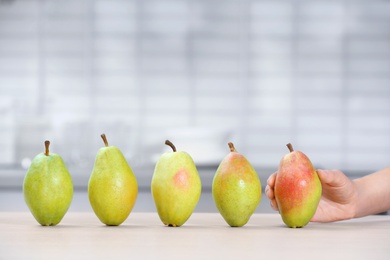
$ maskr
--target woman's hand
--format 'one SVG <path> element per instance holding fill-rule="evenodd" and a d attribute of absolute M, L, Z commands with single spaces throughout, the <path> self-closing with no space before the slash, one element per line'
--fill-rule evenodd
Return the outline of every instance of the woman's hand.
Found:
<path fill-rule="evenodd" d="M 338 170 L 317 170 L 318 175 L 322 184 L 322 196 L 315 214 L 311 220 L 315 222 L 329 222 L 348 219 L 355 217 L 357 208 L 358 194 L 358 190 L 356 184 L 340 171 Z M 277 171 L 268 178 L 265 193 L 270 200 L 271 206 L 274 210 L 278 210 L 278 206 L 274 194 L 274 188 Z"/>

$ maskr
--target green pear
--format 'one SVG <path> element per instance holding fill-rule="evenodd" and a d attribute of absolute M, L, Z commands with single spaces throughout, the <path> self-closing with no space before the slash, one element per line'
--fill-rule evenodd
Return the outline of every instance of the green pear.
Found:
<path fill-rule="evenodd" d="M 88 183 L 88 195 L 90 203 L 95 213 L 101 222 L 110 226 L 115 226 L 119 225 L 125 221 L 134 207 L 138 193 L 138 186 L 136 178 L 133 172 L 122 153 L 116 146 L 109 146 L 105 134 L 101 135 L 105 145 L 106 146 L 99 149 L 96 156 L 93 170 Z"/>
<path fill-rule="evenodd" d="M 284 222 L 288 227 L 295 228 L 305 227 L 311 219 L 315 213 L 321 197 L 322 191 L 322 186 L 316 170 L 307 156 L 303 153 L 299 151 L 294 151 L 291 144 L 286 144 L 290 151 L 290 152 L 281 159 L 276 177 L 274 189 L 276 201 L 278 205 L 279 211 Z"/>
<path fill-rule="evenodd" d="M 35 219 L 43 226 L 53 226 L 58 224 L 63 218 L 70 206 L 73 196 L 73 186 L 71 176 L 68 171 L 64 162 L 60 156 L 54 153 L 49 153 L 50 141 L 45 141 L 45 152 L 39 154 L 33 159 L 24 179 L 23 188 L 24 198 L 27 205 Z"/>
<path fill-rule="evenodd" d="M 161 220 L 165 225 L 177 227 L 183 225 L 189 218 L 193 212 L 199 200 L 201 192 L 201 181 L 196 167 L 193 160 L 189 154 L 185 152 L 177 152 L 175 146 L 168 140 L 164 143 L 171 147 L 174 152 L 163 153 L 156 164 L 151 183 L 151 190 L 158 214 Z"/>
<path fill-rule="evenodd" d="M 240 227 L 245 225 L 260 203 L 262 195 L 262 188 L 260 180 L 255 170 L 249 161 L 241 154 L 236 151 L 233 143 L 229 142 L 230 153 L 222 160 L 215 174 L 212 185 L 212 193 L 215 204 L 221 215 L 230 226 L 235 227 Z"/>

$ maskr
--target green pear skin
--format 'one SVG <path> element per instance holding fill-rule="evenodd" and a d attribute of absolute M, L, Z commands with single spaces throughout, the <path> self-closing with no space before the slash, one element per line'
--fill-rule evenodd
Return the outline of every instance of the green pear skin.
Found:
<path fill-rule="evenodd" d="M 291 152 L 282 157 L 279 167 L 274 186 L 275 198 L 283 221 L 288 227 L 295 228 L 301 228 L 308 224 L 311 219 L 314 215 L 318 206 L 322 193 L 322 186 L 318 175 L 309 158 L 303 153 L 299 151 L 294 151 L 291 144 L 286 144 Z"/>
<path fill-rule="evenodd" d="M 214 176 L 212 187 L 212 193 L 215 205 L 226 222 L 232 227 L 240 227 L 246 224 L 260 203 L 262 195 L 262 188 L 260 180 L 255 170 L 249 161 L 241 154 L 236 151 L 233 144 L 230 141 L 229 146 L 231 151 L 221 162 Z"/>
<path fill-rule="evenodd" d="M 45 141 L 45 153 L 40 153 L 33 159 L 24 179 L 23 188 L 23 192 L 25 201 L 32 214 L 39 224 L 43 226 L 55 226 L 61 221 L 69 208 L 73 198 L 73 185 L 71 176 L 62 158 L 57 154 L 49 152 L 50 141 Z"/>
<path fill-rule="evenodd" d="M 136 178 L 131 168 L 120 150 L 114 146 L 109 146 L 105 134 L 100 135 L 105 143 L 105 147 L 100 148 L 97 153 L 93 170 L 90 177 L 88 185 L 88 195 L 90 203 L 96 215 L 102 223 L 111 226 L 117 226 L 123 223 L 127 218 L 135 205 L 138 194 L 138 186 Z"/>
<path fill-rule="evenodd" d="M 174 152 L 167 152 L 161 155 L 156 164 L 151 183 L 151 190 L 158 214 L 162 222 L 166 225 L 176 227 L 182 226 L 189 218 L 193 212 L 199 200 L 201 192 L 201 181 L 197 169 L 193 160 L 188 153 L 181 151 L 177 152 L 175 147 L 168 139 L 165 144 L 170 145 Z"/>

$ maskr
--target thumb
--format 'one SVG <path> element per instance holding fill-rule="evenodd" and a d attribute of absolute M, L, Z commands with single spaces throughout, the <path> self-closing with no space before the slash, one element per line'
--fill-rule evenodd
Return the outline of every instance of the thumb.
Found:
<path fill-rule="evenodd" d="M 341 171 L 337 170 L 317 170 L 318 175 L 320 179 L 321 183 L 330 185 L 331 186 L 339 186 L 343 184 L 344 182 L 345 176 Z"/>

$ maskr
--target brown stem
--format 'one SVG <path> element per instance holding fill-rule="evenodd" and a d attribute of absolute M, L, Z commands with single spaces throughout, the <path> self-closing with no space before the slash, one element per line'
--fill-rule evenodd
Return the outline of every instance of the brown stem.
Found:
<path fill-rule="evenodd" d="M 291 143 L 288 143 L 287 146 L 290 152 L 293 152 L 294 150 Z"/>
<path fill-rule="evenodd" d="M 165 144 L 171 147 L 174 153 L 175 151 L 176 153 L 176 148 L 171 141 L 167 140 L 166 139 Z"/>
<path fill-rule="evenodd" d="M 104 133 L 102 135 L 101 133 L 101 138 L 102 138 L 106 147 L 108 147 L 108 142 L 106 137 Z"/>
<path fill-rule="evenodd" d="M 43 143 L 45 144 L 45 155 L 48 156 L 49 156 L 49 150 L 50 142 L 51 141 L 47 140 Z"/>
<path fill-rule="evenodd" d="M 237 152 L 232 142 L 229 142 L 228 145 L 230 149 L 231 152 Z"/>

